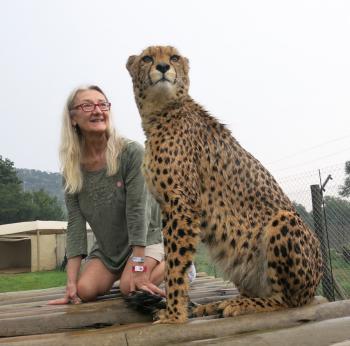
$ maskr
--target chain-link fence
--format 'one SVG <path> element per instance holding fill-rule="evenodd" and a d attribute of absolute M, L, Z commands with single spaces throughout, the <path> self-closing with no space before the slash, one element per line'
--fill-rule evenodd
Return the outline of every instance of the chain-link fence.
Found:
<path fill-rule="evenodd" d="M 298 212 L 304 220 L 316 233 L 321 242 L 321 248 L 324 261 L 324 273 L 322 283 L 319 288 L 320 292 L 330 300 L 350 298 L 350 199 L 340 195 L 339 191 L 345 180 L 344 165 L 338 165 L 324 168 L 318 171 L 310 172 L 295 176 L 279 179 L 280 184 L 288 196 L 294 203 Z"/>

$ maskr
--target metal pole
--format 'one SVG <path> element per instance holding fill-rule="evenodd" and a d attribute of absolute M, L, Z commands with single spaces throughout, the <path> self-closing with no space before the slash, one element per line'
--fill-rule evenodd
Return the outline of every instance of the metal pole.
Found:
<path fill-rule="evenodd" d="M 37 271 L 40 271 L 40 232 L 41 231 L 37 230 Z"/>
<path fill-rule="evenodd" d="M 332 282 L 333 282 L 332 277 L 329 266 L 329 261 L 327 245 L 325 237 L 324 220 L 322 205 L 322 192 L 319 185 L 311 185 L 312 202 L 313 212 L 313 216 L 315 232 L 320 242 L 323 261 L 323 276 L 322 283 L 323 293 L 325 297 L 329 300 L 333 301 L 335 300 L 333 287 Z"/>

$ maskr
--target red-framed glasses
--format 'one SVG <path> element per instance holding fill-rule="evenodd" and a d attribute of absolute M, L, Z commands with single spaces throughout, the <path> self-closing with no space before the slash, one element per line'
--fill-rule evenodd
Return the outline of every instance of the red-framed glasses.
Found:
<path fill-rule="evenodd" d="M 95 104 L 93 103 L 85 103 L 78 105 L 74 106 L 71 110 L 80 108 L 85 112 L 93 112 L 98 106 L 101 111 L 109 111 L 111 107 L 111 103 L 109 102 L 100 102 Z"/>

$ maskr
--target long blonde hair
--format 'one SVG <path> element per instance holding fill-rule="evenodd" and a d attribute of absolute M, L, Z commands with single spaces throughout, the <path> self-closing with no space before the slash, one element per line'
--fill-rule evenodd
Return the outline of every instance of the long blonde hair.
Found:
<path fill-rule="evenodd" d="M 65 191 L 69 193 L 76 193 L 81 190 L 83 183 L 83 178 L 81 168 L 81 164 L 82 152 L 84 144 L 84 138 L 78 128 L 74 128 L 71 121 L 70 109 L 73 105 L 74 100 L 78 92 L 89 90 L 95 90 L 101 93 L 108 100 L 102 89 L 94 85 L 89 85 L 87 86 L 81 86 L 73 90 L 68 97 L 64 108 L 62 121 L 61 134 L 61 140 L 59 149 L 59 153 L 61 172 L 65 181 L 64 186 Z M 123 148 L 125 142 L 124 138 L 120 137 L 113 126 L 111 113 L 109 116 L 109 124 L 106 132 L 107 136 L 106 160 L 107 172 L 108 176 L 114 175 L 118 170 L 119 162 L 118 158 Z"/>

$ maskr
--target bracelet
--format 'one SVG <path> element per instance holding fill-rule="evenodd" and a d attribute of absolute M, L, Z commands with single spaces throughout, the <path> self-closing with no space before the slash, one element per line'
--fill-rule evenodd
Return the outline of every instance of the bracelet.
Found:
<path fill-rule="evenodd" d="M 132 256 L 131 259 L 132 262 L 139 263 L 144 263 L 145 259 L 144 257 Z"/>
<path fill-rule="evenodd" d="M 147 270 L 147 266 L 141 265 L 135 265 L 137 266 L 132 266 L 132 272 L 146 272 Z"/>

